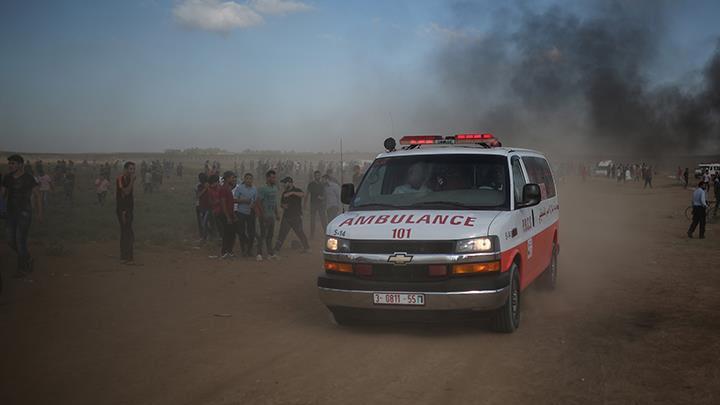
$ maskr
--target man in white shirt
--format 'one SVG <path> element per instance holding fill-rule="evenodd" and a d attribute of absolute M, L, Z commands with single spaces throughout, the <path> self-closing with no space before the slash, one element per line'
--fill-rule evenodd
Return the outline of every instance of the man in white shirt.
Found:
<path fill-rule="evenodd" d="M 705 188 L 707 184 L 702 180 L 694 191 L 692 195 L 693 219 L 687 234 L 689 238 L 693 238 L 693 234 L 696 227 L 699 225 L 699 238 L 704 239 L 705 235 L 707 202 L 706 197 L 706 192 Z"/>
<path fill-rule="evenodd" d="M 706 184 L 710 184 L 711 178 L 711 177 L 708 170 L 705 170 L 702 177 L 704 183 L 705 182 Z"/>
<path fill-rule="evenodd" d="M 323 178 L 325 196 L 324 200 L 326 208 L 326 217 L 328 222 L 332 221 L 341 211 L 341 188 L 335 180 L 326 174 Z"/>

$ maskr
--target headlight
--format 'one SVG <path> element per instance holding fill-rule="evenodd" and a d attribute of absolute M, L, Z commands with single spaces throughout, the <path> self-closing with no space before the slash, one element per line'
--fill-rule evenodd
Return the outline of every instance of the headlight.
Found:
<path fill-rule="evenodd" d="M 332 252 L 349 252 L 350 248 L 350 241 L 345 239 L 338 238 L 332 237 L 328 237 L 326 240 L 326 250 Z"/>
<path fill-rule="evenodd" d="M 494 250 L 495 246 L 494 237 L 481 237 L 477 238 L 462 240 L 457 242 L 456 247 L 456 253 L 467 253 L 486 252 L 490 252 Z"/>

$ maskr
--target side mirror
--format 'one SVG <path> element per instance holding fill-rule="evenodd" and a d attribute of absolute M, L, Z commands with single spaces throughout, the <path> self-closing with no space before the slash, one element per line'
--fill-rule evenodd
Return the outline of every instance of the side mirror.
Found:
<path fill-rule="evenodd" d="M 352 183 L 347 183 L 342 185 L 341 190 L 341 199 L 342 203 L 347 205 L 351 203 L 355 195 L 354 184 Z"/>
<path fill-rule="evenodd" d="M 538 184 L 529 183 L 523 186 L 522 203 L 516 205 L 518 208 L 522 208 L 534 206 L 540 203 L 541 199 L 541 192 L 540 188 Z"/>

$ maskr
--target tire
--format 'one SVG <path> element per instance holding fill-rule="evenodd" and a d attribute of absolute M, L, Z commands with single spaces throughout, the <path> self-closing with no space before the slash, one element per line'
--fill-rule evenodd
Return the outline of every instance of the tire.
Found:
<path fill-rule="evenodd" d="M 517 264 L 513 264 L 510 269 L 511 274 L 510 289 L 507 300 L 504 305 L 493 313 L 492 320 L 492 327 L 496 332 L 505 333 L 512 333 L 519 327 L 520 321 L 520 292 L 519 273 Z"/>
<path fill-rule="evenodd" d="M 690 221 L 692 221 L 693 217 L 693 209 L 691 205 L 690 207 L 686 208 L 685 213 L 686 218 Z"/>
<path fill-rule="evenodd" d="M 335 322 L 338 326 L 350 326 L 357 325 L 360 321 L 355 317 L 351 316 L 347 311 L 340 308 L 329 308 L 332 314 L 333 318 Z"/>
<path fill-rule="evenodd" d="M 557 247 L 554 244 L 553 247 L 550 265 L 548 267 L 544 272 L 539 281 L 542 288 L 551 291 L 556 289 L 557 285 L 558 259 Z"/>

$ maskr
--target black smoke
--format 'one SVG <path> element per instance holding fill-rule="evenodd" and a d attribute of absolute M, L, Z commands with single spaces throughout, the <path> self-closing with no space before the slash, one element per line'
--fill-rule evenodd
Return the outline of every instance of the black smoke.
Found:
<path fill-rule="evenodd" d="M 599 2 L 587 13 L 580 14 L 557 6 L 538 12 L 521 7 L 497 13 L 493 29 L 477 37 L 447 42 L 437 55 L 436 64 L 445 89 L 452 94 L 451 99 L 462 100 L 464 105 L 482 106 L 481 112 L 470 112 L 474 120 L 484 128 L 490 126 L 502 132 L 523 134 L 541 140 L 554 137 L 561 131 L 567 136 L 586 136 L 593 145 L 620 145 L 625 149 L 648 153 L 673 152 L 697 152 L 699 148 L 720 140 L 720 42 L 716 43 L 713 56 L 700 71 L 696 83 L 680 83 L 672 85 L 659 85 L 649 82 L 649 73 L 667 39 L 665 25 L 667 17 L 660 2 Z M 454 6 L 461 24 L 471 19 L 478 9 L 464 2 Z"/>

